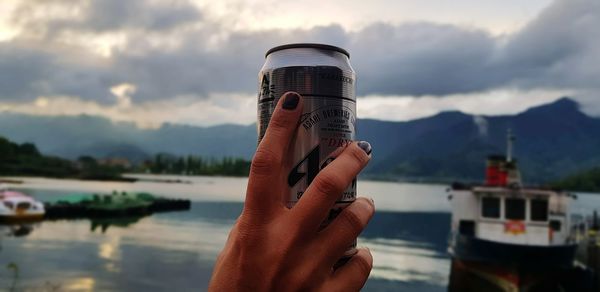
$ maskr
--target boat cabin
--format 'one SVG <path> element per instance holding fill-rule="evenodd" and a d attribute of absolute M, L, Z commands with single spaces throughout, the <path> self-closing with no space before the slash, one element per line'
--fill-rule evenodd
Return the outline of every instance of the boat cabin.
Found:
<path fill-rule="evenodd" d="M 0 221 L 28 219 L 41 219 L 45 213 L 45 209 L 43 203 L 37 201 L 31 197 L 19 192 L 6 190 L 0 190 Z"/>
<path fill-rule="evenodd" d="M 533 188 L 523 187 L 516 160 L 512 156 L 512 145 L 514 138 L 509 130 L 507 137 L 507 156 L 496 155 L 488 157 L 485 183 L 473 186 L 455 184 L 451 187 L 449 198 L 452 209 L 451 230 L 448 250 L 454 259 L 497 264 L 515 267 L 572 267 L 577 247 L 576 228 L 571 227 L 570 204 L 575 196 L 565 192 L 541 188 Z"/>
<path fill-rule="evenodd" d="M 546 246 L 557 245 L 563 245 L 569 241 L 570 227 L 569 217 L 567 213 L 569 203 L 572 197 L 566 193 L 548 190 L 532 189 L 516 189 L 501 187 L 480 186 L 465 190 L 456 190 L 452 192 L 452 229 L 453 233 L 466 236 L 470 236 L 481 239 L 511 244 Z"/>

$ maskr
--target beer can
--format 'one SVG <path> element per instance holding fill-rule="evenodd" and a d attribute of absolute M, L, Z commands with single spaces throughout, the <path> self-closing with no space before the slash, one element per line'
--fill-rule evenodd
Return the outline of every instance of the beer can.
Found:
<path fill-rule="evenodd" d="M 267 52 L 265 63 L 259 73 L 258 114 L 257 130 L 259 143 L 264 135 L 278 100 L 285 92 L 292 91 L 299 93 L 303 100 L 303 109 L 296 135 L 289 150 L 286 164 L 288 191 L 282 195 L 287 208 L 292 208 L 304 193 L 321 169 L 334 160 L 340 149 L 355 140 L 356 124 L 356 100 L 355 91 L 356 79 L 355 72 L 350 64 L 348 52 L 341 48 L 329 45 L 309 43 L 298 43 L 274 47 Z M 356 199 L 356 178 L 337 201 L 323 225 L 327 225 L 342 209 Z"/>

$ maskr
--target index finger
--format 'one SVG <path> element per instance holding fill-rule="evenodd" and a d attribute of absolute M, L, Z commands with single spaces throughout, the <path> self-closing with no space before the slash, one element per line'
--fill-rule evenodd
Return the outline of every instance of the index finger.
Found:
<path fill-rule="evenodd" d="M 261 213 L 267 213 L 277 207 L 283 206 L 281 194 L 282 186 L 285 181 L 283 176 L 282 165 L 291 140 L 297 128 L 300 115 L 302 111 L 302 100 L 299 94 L 292 92 L 287 92 L 280 99 L 270 120 L 265 134 L 258 147 L 251 164 L 244 211 L 258 211 Z"/>

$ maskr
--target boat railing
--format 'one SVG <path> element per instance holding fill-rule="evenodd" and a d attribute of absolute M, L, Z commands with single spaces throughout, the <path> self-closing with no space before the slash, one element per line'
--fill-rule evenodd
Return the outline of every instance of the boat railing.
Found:
<path fill-rule="evenodd" d="M 569 237 L 571 243 L 578 243 L 585 239 L 588 235 L 588 234 L 591 229 L 591 222 L 588 217 L 580 216 L 572 217 L 571 225 Z"/>

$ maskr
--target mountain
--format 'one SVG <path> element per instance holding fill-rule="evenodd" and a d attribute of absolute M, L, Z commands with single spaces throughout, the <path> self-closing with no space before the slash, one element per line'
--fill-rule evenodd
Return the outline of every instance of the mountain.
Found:
<path fill-rule="evenodd" d="M 230 156 L 250 158 L 256 145 L 255 126 L 222 125 L 211 127 L 197 127 L 182 125 L 163 124 L 159 129 L 141 129 L 130 123 L 114 123 L 106 118 L 85 115 L 77 116 L 33 116 L 9 113 L 0 113 L 0 135 L 20 143 L 27 142 L 35 143 L 43 153 L 73 159 L 83 155 L 93 156 L 97 158 L 114 157 L 125 157 L 136 162 L 140 162 L 159 152 L 165 152 L 176 155 L 198 154 L 217 157 Z"/>
<path fill-rule="evenodd" d="M 358 122 L 357 137 L 373 144 L 374 154 L 373 160 L 365 171 L 366 175 L 438 180 L 442 179 L 482 180 L 486 155 L 505 152 L 507 129 L 511 128 L 517 139 L 514 155 L 519 159 L 524 178 L 528 182 L 545 182 L 600 165 L 600 119 L 591 117 L 581 112 L 577 103 L 566 97 L 552 103 L 532 108 L 516 115 L 494 116 L 475 116 L 456 111 L 444 112 L 430 117 L 404 122 L 395 122 L 364 119 Z M 141 129 L 130 123 L 114 123 L 104 118 L 89 116 L 61 117 L 32 116 L 0 112 L 0 134 L 20 143 L 29 142 L 35 143 L 43 153 L 69 158 L 87 155 L 98 157 L 127 157 L 134 161 L 140 161 L 160 152 L 182 155 L 191 154 L 216 157 L 230 156 L 250 158 L 256 146 L 256 126 L 225 125 L 202 127 L 166 124 L 157 129 Z"/>
<path fill-rule="evenodd" d="M 581 112 L 577 103 L 567 98 L 562 98 L 553 103 L 532 108 L 517 115 L 505 116 L 475 116 L 457 112 L 446 112 L 427 118 L 399 123 L 392 123 L 369 120 L 360 122 L 358 130 L 362 139 L 372 141 L 373 147 L 379 157 L 373 161 L 366 172 L 413 178 L 427 178 L 468 179 L 479 180 L 483 178 L 484 159 L 488 154 L 505 152 L 507 129 L 511 129 L 517 138 L 515 155 L 519 160 L 522 173 L 527 182 L 546 182 L 569 174 L 600 165 L 600 119 L 590 117 Z"/>

